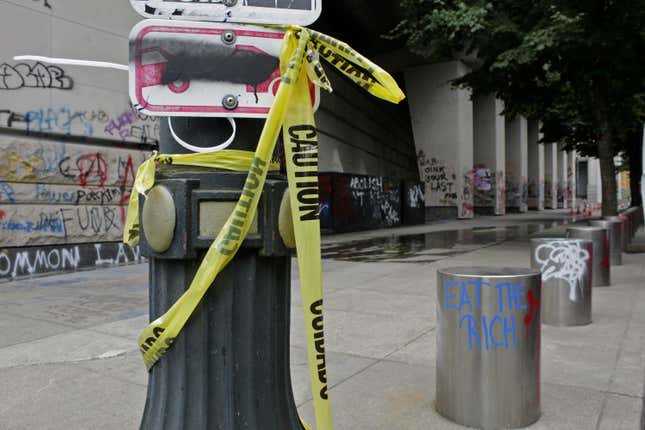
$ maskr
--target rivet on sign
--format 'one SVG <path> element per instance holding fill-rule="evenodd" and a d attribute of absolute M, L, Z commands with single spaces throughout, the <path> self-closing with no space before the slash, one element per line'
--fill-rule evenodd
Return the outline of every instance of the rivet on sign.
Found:
<path fill-rule="evenodd" d="M 237 97 L 233 95 L 226 95 L 222 100 L 222 104 L 225 108 L 229 110 L 233 110 L 237 108 L 239 103 Z"/>
<path fill-rule="evenodd" d="M 226 31 L 221 35 L 222 40 L 225 44 L 230 45 L 234 44 L 236 40 L 236 36 L 234 32 L 232 31 Z"/>
<path fill-rule="evenodd" d="M 238 1 L 239 0 L 224 0 L 223 3 L 224 5 L 228 7 L 232 7 L 236 5 Z"/>

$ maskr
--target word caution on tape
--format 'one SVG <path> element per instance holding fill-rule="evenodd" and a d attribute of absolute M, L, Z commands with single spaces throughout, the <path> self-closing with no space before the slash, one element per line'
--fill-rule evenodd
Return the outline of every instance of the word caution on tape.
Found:
<path fill-rule="evenodd" d="M 323 313 L 320 230 L 318 203 L 318 141 L 309 88 L 309 81 L 324 89 L 331 90 L 331 86 L 319 61 L 322 57 L 351 80 L 376 97 L 395 103 L 401 102 L 405 96 L 389 74 L 359 54 L 346 44 L 314 30 L 294 26 L 281 28 L 284 33 L 280 56 L 281 83 L 265 123 L 255 153 L 228 150 L 204 154 L 176 155 L 156 155 L 140 165 L 134 185 L 137 192 L 144 195 L 154 185 L 156 165 L 161 164 L 192 165 L 249 172 L 240 198 L 235 208 L 209 249 L 188 289 L 166 313 L 151 323 L 140 336 L 139 343 L 145 364 L 149 370 L 163 357 L 190 317 L 217 276 L 234 257 L 249 231 L 269 169 L 276 168 L 270 161 L 281 130 L 282 130 L 293 222 L 299 267 L 308 350 L 309 366 L 317 430 L 331 430 L 332 425 L 326 368 Z M 133 193 L 129 205 L 123 241 L 132 245 L 137 243 L 139 234 L 138 209 L 138 193 Z"/>

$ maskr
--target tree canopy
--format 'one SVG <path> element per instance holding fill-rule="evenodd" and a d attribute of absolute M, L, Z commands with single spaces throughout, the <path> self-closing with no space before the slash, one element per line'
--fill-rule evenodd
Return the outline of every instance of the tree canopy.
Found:
<path fill-rule="evenodd" d="M 642 59 L 645 49 L 645 0 L 401 0 L 406 17 L 391 34 L 397 37 L 404 37 L 410 49 L 433 60 L 460 59 L 472 67 L 471 72 L 455 80 L 453 84 L 469 88 L 476 94 L 494 94 L 505 103 L 507 116 L 521 115 L 541 121 L 545 142 L 562 142 L 584 154 L 600 158 L 603 179 L 604 213 L 608 215 L 616 212 L 616 188 L 613 157 L 624 151 L 629 157 L 635 131 L 640 130 L 645 119 L 645 63 Z"/>

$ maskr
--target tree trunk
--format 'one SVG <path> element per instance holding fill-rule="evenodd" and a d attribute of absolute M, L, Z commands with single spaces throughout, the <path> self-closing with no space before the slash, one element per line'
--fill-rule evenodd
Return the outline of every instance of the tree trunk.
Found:
<path fill-rule="evenodd" d="M 610 140 L 604 136 L 598 141 L 598 149 L 601 172 L 602 196 L 602 216 L 604 217 L 617 215 L 618 211 L 617 192 L 616 170 L 614 162 L 614 156 Z"/>
<path fill-rule="evenodd" d="M 642 206 L 643 200 L 641 193 L 641 179 L 643 172 L 643 132 L 639 130 L 629 142 L 629 164 L 630 180 L 631 202 L 631 206 Z"/>
<path fill-rule="evenodd" d="M 609 118 L 607 98 L 602 88 L 596 85 L 594 93 L 594 113 L 598 122 L 600 136 L 597 143 L 598 149 L 598 155 L 601 171 L 602 197 L 602 216 L 604 217 L 617 215 L 618 211 L 616 171 L 614 161 L 614 153 L 611 128 Z"/>

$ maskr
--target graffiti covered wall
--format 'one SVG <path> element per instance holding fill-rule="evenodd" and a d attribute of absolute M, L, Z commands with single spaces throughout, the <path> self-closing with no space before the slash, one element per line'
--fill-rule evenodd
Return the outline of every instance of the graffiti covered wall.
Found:
<path fill-rule="evenodd" d="M 417 158 L 421 180 L 425 186 L 425 196 L 426 206 L 435 207 L 457 207 L 458 215 L 461 218 L 468 218 L 472 217 L 474 213 L 475 195 L 475 183 L 476 179 L 475 169 L 471 168 L 462 168 L 463 174 L 457 174 L 457 170 L 453 165 L 453 163 L 435 158 L 428 157 L 422 149 L 417 155 Z"/>
<path fill-rule="evenodd" d="M 422 224 L 424 220 L 425 203 L 421 183 L 414 181 L 403 181 L 391 178 L 358 175 L 338 173 L 321 173 L 319 177 L 319 188 L 321 228 L 328 232 L 344 232 L 391 227 L 407 224 Z"/>
<path fill-rule="evenodd" d="M 128 64 L 128 32 L 139 19 L 127 2 L 102 2 L 95 0 L 79 2 L 19 0 L 0 3 L 0 23 L 4 31 L 13 36 L 0 42 L 0 248 L 0 279 L 35 274 L 115 264 L 125 264 L 141 261 L 138 251 L 119 243 L 132 185 L 138 166 L 159 143 L 159 120 L 139 113 L 129 104 L 127 74 L 121 71 L 49 64 L 44 62 L 13 60 L 14 56 L 29 54 L 57 57 L 96 60 Z"/>
<path fill-rule="evenodd" d="M 511 174 L 507 174 L 506 179 L 506 202 L 507 208 L 511 211 L 526 212 L 528 209 L 528 199 L 529 195 L 528 186 L 528 181 L 527 177 L 518 177 Z"/>

